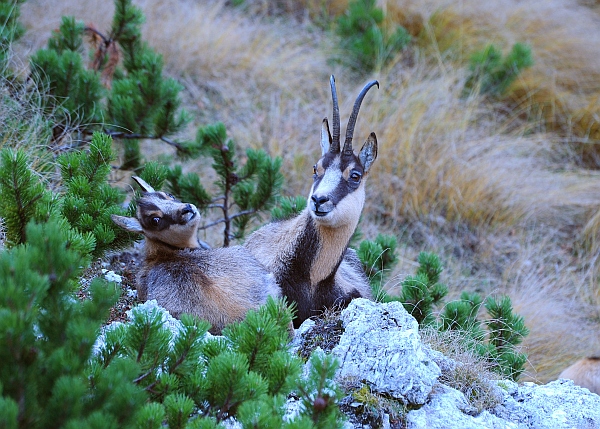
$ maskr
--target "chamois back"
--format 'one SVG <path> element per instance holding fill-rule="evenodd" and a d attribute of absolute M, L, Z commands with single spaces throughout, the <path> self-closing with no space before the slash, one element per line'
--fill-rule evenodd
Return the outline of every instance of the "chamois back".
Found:
<path fill-rule="evenodd" d="M 586 388 L 592 392 L 600 395 L 600 356 L 594 356 L 585 358 L 578 361 L 561 372 L 559 378 L 570 379 L 577 385 Z"/>

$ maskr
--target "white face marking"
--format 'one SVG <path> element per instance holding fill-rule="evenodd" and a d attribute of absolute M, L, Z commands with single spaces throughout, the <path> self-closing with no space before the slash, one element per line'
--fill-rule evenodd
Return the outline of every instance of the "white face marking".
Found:
<path fill-rule="evenodd" d="M 354 230 L 357 225 L 364 205 L 365 197 L 364 185 L 361 183 L 358 189 L 344 197 L 331 212 L 324 216 L 318 217 L 311 211 L 310 211 L 313 218 L 318 223 L 330 227 L 348 227 Z"/>
<path fill-rule="evenodd" d="M 326 169 L 323 177 L 318 184 L 318 186 L 315 190 L 313 183 L 309 197 L 316 196 L 324 196 L 331 195 L 342 179 L 342 173 L 340 169 L 340 160 L 338 156 L 332 164 Z"/>
<path fill-rule="evenodd" d="M 353 229 L 356 225 L 364 204 L 365 195 L 363 182 L 362 181 L 356 189 L 351 191 L 340 200 L 334 194 L 340 190 L 339 186 L 341 182 L 345 181 L 344 174 L 341 170 L 341 160 L 338 155 L 324 172 L 320 166 L 320 161 L 317 165 L 317 170 L 320 169 L 323 174 L 322 178 L 312 187 L 309 196 L 310 214 L 316 222 L 322 225 L 330 227 L 338 227 L 351 225 Z M 326 197 L 325 201 L 317 205 L 319 213 L 315 213 L 317 203 L 322 197 Z M 354 168 L 352 163 L 346 167 L 346 174 L 348 174 L 348 170 Z"/>

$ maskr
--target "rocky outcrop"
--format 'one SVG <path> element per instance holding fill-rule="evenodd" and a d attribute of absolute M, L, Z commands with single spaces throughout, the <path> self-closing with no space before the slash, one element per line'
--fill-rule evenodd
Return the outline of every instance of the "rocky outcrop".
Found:
<path fill-rule="evenodd" d="M 349 377 L 359 380 L 384 397 L 395 398 L 402 402 L 408 411 L 402 418 L 402 427 L 409 429 L 498 429 L 503 428 L 526 429 L 600 428 L 600 397 L 566 380 L 560 380 L 543 385 L 528 383 L 520 385 L 511 381 L 489 381 L 496 386 L 491 390 L 497 398 L 492 409 L 478 411 L 461 392 L 439 382 L 440 368 L 452 368 L 457 363 L 421 344 L 417 323 L 399 303 L 381 304 L 357 298 L 341 314 L 344 330 L 338 345 L 331 351 L 339 360 L 338 380 L 343 381 Z M 295 347 L 300 347 L 305 336 L 310 335 L 311 322 L 307 321 L 306 325 L 301 326 L 294 341 Z M 393 427 L 388 416 L 373 420 L 378 423 L 367 427 Z M 355 422 L 354 427 L 366 427 L 362 422 Z"/>
<path fill-rule="evenodd" d="M 380 304 L 364 299 L 357 299 L 342 313 L 341 317 L 344 327 L 344 332 L 339 343 L 331 352 L 339 361 L 338 378 L 357 378 L 369 384 L 372 391 L 389 395 L 407 404 L 424 404 L 441 372 L 439 367 L 423 350 L 420 339 L 417 321 L 405 311 L 401 303 Z"/>
<path fill-rule="evenodd" d="M 521 385 L 509 382 L 502 382 L 504 397 L 504 402 L 491 412 L 513 424 L 508 427 L 523 428 L 558 429 L 576 428 L 587 429 L 600 428 L 600 397 L 586 389 L 575 385 L 571 380 L 557 380 L 544 385 L 537 385 L 533 383 L 525 383 Z"/>

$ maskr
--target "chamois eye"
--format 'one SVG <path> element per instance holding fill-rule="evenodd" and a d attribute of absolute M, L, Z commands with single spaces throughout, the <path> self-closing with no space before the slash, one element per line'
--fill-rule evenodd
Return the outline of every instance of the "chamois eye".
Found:
<path fill-rule="evenodd" d="M 151 220 L 151 224 L 154 226 L 158 226 L 160 222 L 161 218 L 159 217 L 153 217 Z"/>
<path fill-rule="evenodd" d="M 361 177 L 361 174 L 357 172 L 352 172 L 350 176 L 350 180 L 354 182 L 356 182 L 360 181 Z"/>

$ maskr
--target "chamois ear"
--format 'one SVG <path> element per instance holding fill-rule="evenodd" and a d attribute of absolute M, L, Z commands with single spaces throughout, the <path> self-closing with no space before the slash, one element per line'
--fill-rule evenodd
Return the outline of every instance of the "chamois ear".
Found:
<path fill-rule="evenodd" d="M 135 218 L 116 215 L 112 214 L 111 218 L 116 225 L 129 232 L 136 233 L 143 233 L 142 227 L 138 220 Z"/>
<path fill-rule="evenodd" d="M 141 187 L 143 191 L 148 193 L 153 192 L 155 192 L 154 188 L 151 186 L 141 178 L 137 176 L 132 176 L 132 179 Z"/>
<path fill-rule="evenodd" d="M 369 171 L 370 167 L 377 157 L 377 139 L 375 133 L 372 132 L 367 139 L 362 147 L 358 156 L 361 163 L 364 169 L 365 173 Z"/>
<path fill-rule="evenodd" d="M 327 118 L 324 118 L 322 124 L 321 137 L 321 141 L 320 143 L 322 151 L 322 156 L 324 156 L 330 149 L 332 138 L 329 128 L 329 126 Z"/>

